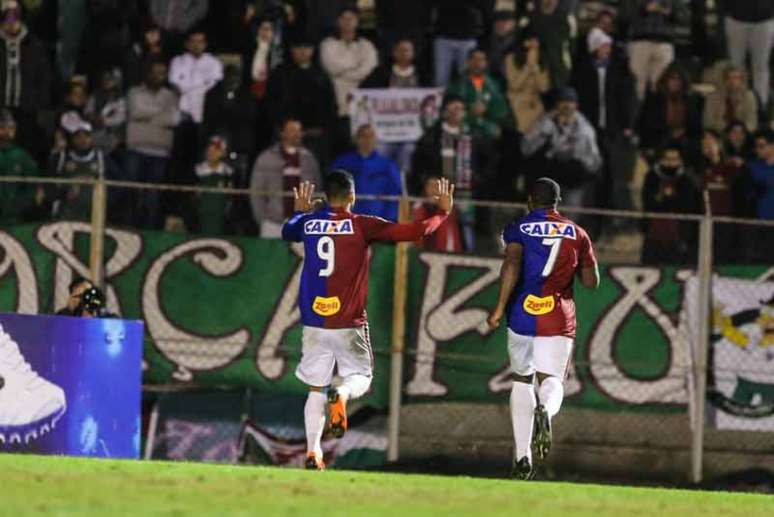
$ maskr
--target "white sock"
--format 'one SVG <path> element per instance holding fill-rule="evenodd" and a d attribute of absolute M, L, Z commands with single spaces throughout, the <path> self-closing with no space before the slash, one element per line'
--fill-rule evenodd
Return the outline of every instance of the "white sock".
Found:
<path fill-rule="evenodd" d="M 315 453 L 318 457 L 322 458 L 321 440 L 325 423 L 325 413 L 327 398 L 325 394 L 317 391 L 310 391 L 304 409 L 304 415 L 307 444 L 307 451 Z"/>
<path fill-rule="evenodd" d="M 361 375 L 351 375 L 344 378 L 342 384 L 337 389 L 338 394 L 345 402 L 349 400 L 359 398 L 367 392 L 370 387 L 372 378 Z"/>
<path fill-rule="evenodd" d="M 539 399 L 541 404 L 546 408 L 549 418 L 553 418 L 558 412 L 562 404 L 564 391 L 562 383 L 560 379 L 554 376 L 549 376 L 542 381 L 538 390 Z"/>
<path fill-rule="evenodd" d="M 531 461 L 531 445 L 534 417 L 534 412 L 536 405 L 536 401 L 533 384 L 531 383 L 513 382 L 510 399 L 510 404 L 515 444 L 516 458 L 518 460 L 525 456 Z"/>

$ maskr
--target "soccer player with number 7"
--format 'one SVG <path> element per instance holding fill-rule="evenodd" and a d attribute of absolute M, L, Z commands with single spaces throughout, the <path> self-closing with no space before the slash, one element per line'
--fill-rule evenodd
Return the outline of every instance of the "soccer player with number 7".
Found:
<path fill-rule="evenodd" d="M 310 388 L 304 411 L 307 446 L 306 468 L 321 470 L 325 468 L 321 446 L 327 404 L 331 431 L 339 439 L 347 429 L 347 401 L 360 397 L 368 391 L 372 380 L 373 360 L 366 313 L 370 244 L 379 241 L 416 241 L 435 231 L 445 220 L 453 206 L 454 185 L 441 178 L 437 197 L 433 200 L 440 211 L 428 219 L 408 223 L 395 223 L 376 217 L 351 213 L 355 199 L 354 179 L 347 171 L 335 170 L 328 175 L 325 182 L 326 204 L 320 207 L 313 198 L 315 185 L 305 181 L 294 192 L 294 215 L 283 225 L 282 236 L 285 241 L 303 242 L 305 253 L 298 300 L 302 322 L 302 356 L 295 375 Z M 335 367 L 342 382 L 335 388 L 331 386 Z"/>
<path fill-rule="evenodd" d="M 559 411 L 564 395 L 563 384 L 571 358 L 576 329 L 576 316 L 573 298 L 573 283 L 576 272 L 583 286 L 594 289 L 599 286 L 599 272 L 591 241 L 584 229 L 558 213 L 556 207 L 561 199 L 559 185 L 550 178 L 539 178 L 531 187 L 528 197 L 529 214 L 510 224 L 503 231 L 506 255 L 501 270 L 501 280 L 498 301 L 488 319 L 489 328 L 496 329 L 507 311 L 508 345 L 513 381 L 510 400 L 515 449 L 512 477 L 530 480 L 534 475 L 532 450 L 541 461 L 547 456 L 551 445 L 551 420 Z M 537 391 L 534 384 L 535 374 L 538 381 Z"/>

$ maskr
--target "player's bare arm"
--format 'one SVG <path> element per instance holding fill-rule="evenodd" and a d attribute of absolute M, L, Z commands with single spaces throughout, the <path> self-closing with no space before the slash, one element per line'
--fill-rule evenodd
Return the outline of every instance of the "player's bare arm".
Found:
<path fill-rule="evenodd" d="M 579 275 L 581 283 L 584 287 L 591 289 L 597 289 L 600 283 L 600 276 L 598 266 L 595 262 L 594 264 L 588 267 L 583 268 L 579 270 Z"/>
<path fill-rule="evenodd" d="M 523 248 L 520 244 L 512 243 L 506 247 L 506 255 L 501 267 L 500 276 L 500 289 L 497 304 L 490 314 L 487 321 L 490 328 L 494 330 L 498 327 L 505 311 L 506 307 L 514 288 L 518 281 L 521 267 Z"/>
<path fill-rule="evenodd" d="M 455 185 L 445 178 L 440 178 L 439 183 L 438 195 L 434 196 L 433 200 L 439 210 L 450 213 L 453 207 L 453 198 Z"/>

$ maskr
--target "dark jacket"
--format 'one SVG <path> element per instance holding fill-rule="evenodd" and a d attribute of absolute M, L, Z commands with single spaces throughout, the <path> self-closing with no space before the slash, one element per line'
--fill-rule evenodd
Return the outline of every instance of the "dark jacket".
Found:
<path fill-rule="evenodd" d="M 623 9 L 624 17 L 629 21 L 629 40 L 641 40 L 667 42 L 671 42 L 674 36 L 674 26 L 676 21 L 684 16 L 683 10 L 680 2 L 675 0 L 628 0 L 628 6 Z M 663 8 L 669 9 L 669 14 L 663 14 L 659 12 L 647 12 L 646 7 L 652 1 L 657 2 Z"/>
<path fill-rule="evenodd" d="M 553 13 L 545 14 L 537 8 L 530 17 L 530 25 L 539 36 L 541 47 L 541 56 L 545 60 L 551 81 L 552 88 L 560 88 L 566 85 L 570 77 L 569 61 L 573 52 L 572 47 L 571 30 L 566 13 L 564 13 L 557 8 Z"/>
<path fill-rule="evenodd" d="M 29 111 L 44 109 L 50 106 L 52 78 L 52 65 L 46 50 L 41 42 L 34 35 L 26 34 L 21 41 L 20 60 L 20 84 L 21 88 L 18 99 L 6 98 L 6 90 L 9 72 L 9 64 L 7 58 L 7 46 L 5 38 L 0 37 L 0 106 L 20 107 L 24 110 Z"/>
<path fill-rule="evenodd" d="M 648 92 L 640 112 L 637 131 L 641 139 L 641 146 L 647 148 L 656 148 L 670 138 L 667 122 L 667 100 L 665 94 Z M 685 138 L 689 140 L 695 140 L 700 137 L 702 130 L 702 119 L 704 99 L 700 93 L 686 92 L 685 101 L 687 106 L 686 123 L 687 127 Z"/>
<path fill-rule="evenodd" d="M 225 79 L 221 81 L 206 94 L 204 108 L 202 137 L 206 141 L 212 136 L 216 135 L 224 137 L 228 143 L 230 150 L 252 156 L 256 151 L 256 105 L 252 95 L 244 86 L 232 91 L 227 88 Z"/>
<path fill-rule="evenodd" d="M 604 88 L 605 98 L 606 120 L 605 127 L 609 135 L 619 133 L 625 129 L 634 129 L 637 103 L 633 77 L 626 62 L 615 56 L 607 67 Z M 599 119 L 599 73 L 593 60 L 589 57 L 573 70 L 573 83 L 578 93 L 578 104 L 580 110 L 599 133 L 600 128 Z"/>
<path fill-rule="evenodd" d="M 774 2 L 767 0 L 721 0 L 725 14 L 730 17 L 742 22 L 753 23 L 762 22 L 774 17 Z"/>
<path fill-rule="evenodd" d="M 284 117 L 293 116 L 299 117 L 305 128 L 327 128 L 336 117 L 337 107 L 332 85 L 327 75 L 317 66 L 313 65 L 305 69 L 299 67 L 290 61 L 280 67 L 271 75 L 267 90 L 267 98 L 272 100 L 268 105 L 273 125 L 278 125 Z"/>
<path fill-rule="evenodd" d="M 389 88 L 389 81 L 392 74 L 392 63 L 387 63 L 381 65 L 374 69 L 372 73 L 366 78 L 360 86 L 360 88 Z M 415 66 L 415 70 L 418 77 L 418 82 L 417 87 L 427 87 L 431 86 L 431 82 L 425 73 L 425 70 L 419 66 Z"/>
<path fill-rule="evenodd" d="M 492 0 L 434 0 L 435 18 L 435 34 L 439 37 L 461 40 L 479 38 L 491 26 L 494 3 Z"/>

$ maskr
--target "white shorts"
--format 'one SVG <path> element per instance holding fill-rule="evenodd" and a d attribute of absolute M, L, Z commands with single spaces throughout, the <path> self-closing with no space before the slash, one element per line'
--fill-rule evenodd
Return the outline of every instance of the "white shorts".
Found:
<path fill-rule="evenodd" d="M 538 372 L 558 377 L 563 380 L 567 370 L 573 346 L 573 339 L 563 336 L 526 336 L 517 334 L 508 328 L 508 347 L 512 370 L 516 375 L 528 376 Z"/>
<path fill-rule="evenodd" d="M 370 338 L 367 326 L 343 329 L 327 329 L 315 327 L 304 326 L 302 336 L 302 356 L 295 373 L 298 378 L 307 385 L 317 387 L 325 387 L 330 385 L 334 375 L 334 367 L 338 368 L 338 375 L 343 378 L 353 375 L 360 375 L 371 378 L 373 370 L 373 356 L 370 342 Z"/>

